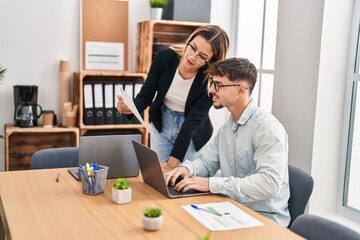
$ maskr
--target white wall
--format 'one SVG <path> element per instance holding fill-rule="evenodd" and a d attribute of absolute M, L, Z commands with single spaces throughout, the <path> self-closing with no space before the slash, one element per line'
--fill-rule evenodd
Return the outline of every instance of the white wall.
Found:
<path fill-rule="evenodd" d="M 129 41 L 130 45 L 129 58 L 130 71 L 134 72 L 136 67 L 136 55 L 137 29 L 137 23 L 142 21 L 149 20 L 150 18 L 150 8 L 149 1 L 147 0 L 132 0 L 130 1 L 129 2 Z"/>
<path fill-rule="evenodd" d="M 322 34 L 321 59 L 319 69 L 319 78 L 317 96 L 317 106 L 315 128 L 312 172 L 317 183 L 313 198 L 314 203 L 310 210 L 316 212 L 330 212 L 336 210 L 336 200 L 338 189 L 338 183 L 341 140 L 341 131 L 343 115 L 343 110 L 347 68 L 349 33 L 351 25 L 352 15 L 352 1 L 350 0 L 340 2 L 334 0 L 330 1 L 325 1 L 323 28 Z M 321 203 L 324 198 L 329 199 L 325 204 Z M 335 12 L 338 17 L 334 19 Z M 338 21 L 339 17 L 342 21 Z M 326 168 L 323 167 L 326 163 Z"/>
<path fill-rule="evenodd" d="M 315 1 L 310 0 L 298 1 L 294 0 L 284 1 L 279 0 L 278 22 L 277 43 L 275 67 L 275 74 L 273 104 L 273 112 L 284 125 L 287 130 L 289 137 L 289 162 L 302 168 L 310 172 L 313 142 L 313 135 L 315 118 L 317 85 L 318 78 L 320 51 L 322 19 L 323 0 Z"/>

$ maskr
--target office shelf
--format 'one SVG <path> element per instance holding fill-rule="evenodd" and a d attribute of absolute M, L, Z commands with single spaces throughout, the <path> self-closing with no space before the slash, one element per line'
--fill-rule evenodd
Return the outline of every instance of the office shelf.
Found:
<path fill-rule="evenodd" d="M 37 151 L 42 149 L 62 147 L 79 147 L 79 129 L 76 127 L 62 128 L 58 127 L 46 128 L 40 126 L 28 128 L 24 128 L 16 127 L 12 124 L 5 124 L 5 171 L 20 170 L 26 170 L 30 169 L 30 161 L 33 154 Z"/>
<path fill-rule="evenodd" d="M 131 132 L 138 133 L 142 133 L 142 142 L 146 145 L 148 145 L 149 139 L 149 134 L 146 128 L 141 124 L 134 124 L 130 123 L 122 124 L 111 124 L 91 125 L 85 124 L 84 119 L 84 95 L 83 88 L 84 84 L 88 81 L 93 82 L 117 82 L 121 84 L 125 82 L 144 83 L 147 74 L 141 73 L 115 72 L 111 71 L 83 71 L 74 74 L 74 104 L 79 104 L 78 124 L 80 131 L 80 136 L 87 135 L 116 134 L 127 133 Z M 149 124 L 148 110 L 145 110 L 143 114 L 144 120 L 145 123 Z"/>

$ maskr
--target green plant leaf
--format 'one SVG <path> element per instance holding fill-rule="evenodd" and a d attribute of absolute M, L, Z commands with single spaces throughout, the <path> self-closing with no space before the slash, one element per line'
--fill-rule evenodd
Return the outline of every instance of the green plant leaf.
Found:
<path fill-rule="evenodd" d="M 211 238 L 211 232 L 209 232 L 204 236 L 198 236 L 197 239 L 200 240 L 210 240 Z"/>
<path fill-rule="evenodd" d="M 113 187 L 114 188 L 118 190 L 123 190 L 128 189 L 129 185 L 129 184 L 125 178 L 119 178 L 114 182 Z"/>
<path fill-rule="evenodd" d="M 6 71 L 7 71 L 7 69 L 0 65 L 0 81 L 4 79 Z"/>
<path fill-rule="evenodd" d="M 162 210 L 159 208 L 151 207 L 149 207 L 145 209 L 144 212 L 144 216 L 152 218 L 158 217 L 162 215 Z"/>
<path fill-rule="evenodd" d="M 150 4 L 151 8 L 161 8 L 165 7 L 168 2 L 168 0 L 150 0 Z"/>

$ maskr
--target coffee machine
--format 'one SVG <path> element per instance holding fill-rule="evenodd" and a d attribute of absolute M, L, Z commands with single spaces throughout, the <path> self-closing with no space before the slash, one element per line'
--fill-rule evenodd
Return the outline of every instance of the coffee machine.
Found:
<path fill-rule="evenodd" d="M 13 85 L 14 95 L 14 103 L 15 107 L 14 114 L 14 121 L 16 126 L 21 127 L 31 127 L 38 125 L 37 119 L 41 116 L 42 110 L 41 106 L 37 102 L 38 90 L 38 86 L 34 85 Z"/>

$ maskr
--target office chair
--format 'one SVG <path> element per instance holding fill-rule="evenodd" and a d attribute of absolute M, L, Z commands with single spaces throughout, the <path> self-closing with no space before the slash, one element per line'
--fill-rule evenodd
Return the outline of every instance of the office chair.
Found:
<path fill-rule="evenodd" d="M 288 208 L 290 213 L 291 219 L 289 224 L 289 228 L 293 221 L 300 215 L 304 214 L 306 206 L 310 197 L 312 193 L 314 182 L 312 177 L 308 173 L 301 169 L 294 166 L 288 165 L 289 177 L 290 197 L 288 201 Z"/>
<path fill-rule="evenodd" d="M 57 148 L 43 149 L 38 151 L 33 154 L 31 160 L 30 165 L 30 169 L 38 169 L 53 168 L 57 168 L 74 167 L 78 166 L 79 150 L 79 148 L 75 147 L 66 147 L 62 148 Z"/>
<path fill-rule="evenodd" d="M 307 214 L 303 214 L 295 219 L 295 220 L 289 229 L 301 236 L 309 240 L 353 240 L 360 240 L 360 234 L 340 224 L 318 216 Z"/>

